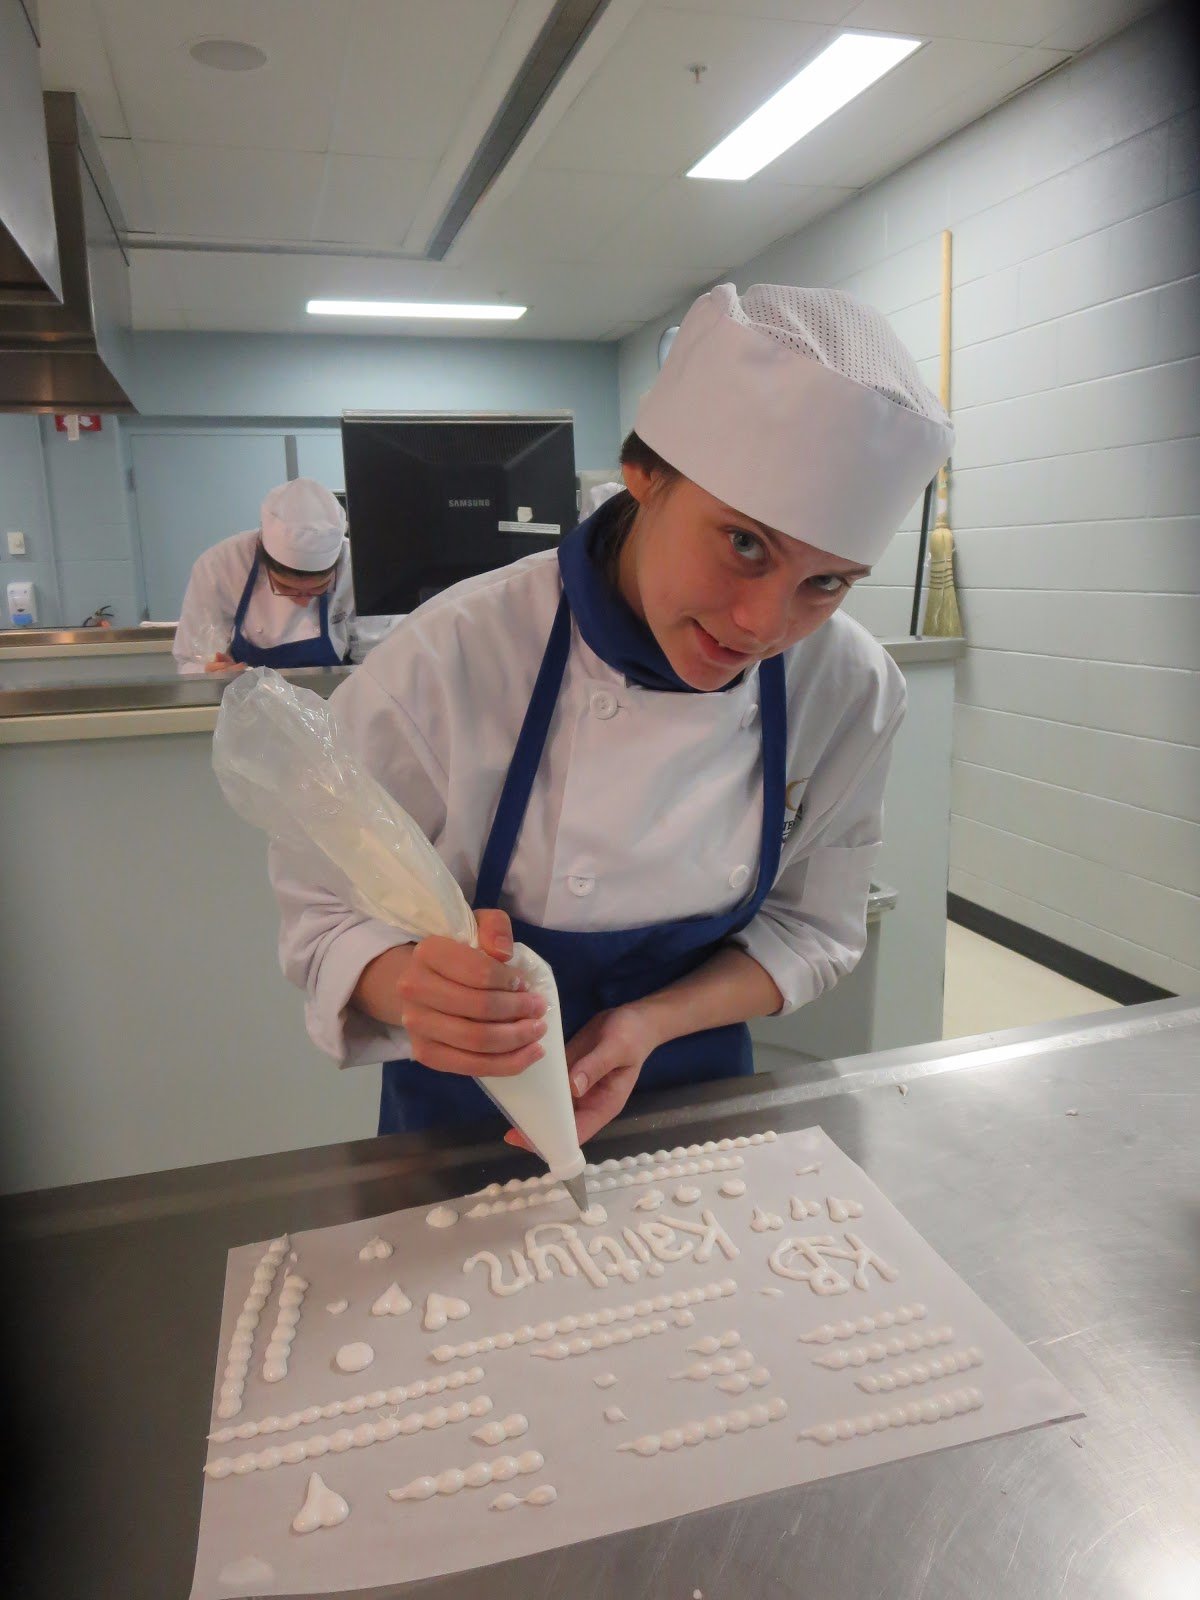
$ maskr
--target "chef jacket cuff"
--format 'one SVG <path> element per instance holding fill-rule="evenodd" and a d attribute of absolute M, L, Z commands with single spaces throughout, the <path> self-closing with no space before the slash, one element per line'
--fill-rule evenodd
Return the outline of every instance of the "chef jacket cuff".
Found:
<path fill-rule="evenodd" d="M 366 965 L 387 950 L 414 942 L 393 927 L 378 921 L 365 921 L 345 931 L 332 941 L 320 964 L 313 990 L 309 992 L 305 1008 L 306 1027 L 314 1043 L 343 1066 L 372 1064 L 395 1059 L 408 1059 L 412 1051 L 406 1030 L 381 1023 L 350 1005 L 350 998 Z"/>
<path fill-rule="evenodd" d="M 815 997 L 823 988 L 816 970 L 772 926 L 768 919 L 759 916 L 732 938 L 731 943 L 742 949 L 762 967 L 775 984 L 783 998 L 783 1003 L 775 1015 L 782 1016 L 791 1013 Z"/>

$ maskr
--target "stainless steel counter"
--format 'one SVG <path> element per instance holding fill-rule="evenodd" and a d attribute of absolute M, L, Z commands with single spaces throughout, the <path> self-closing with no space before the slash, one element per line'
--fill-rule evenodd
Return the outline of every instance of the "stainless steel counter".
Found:
<path fill-rule="evenodd" d="M 235 677 L 230 674 L 207 674 L 150 682 L 79 684 L 51 687 L 0 691 L 0 719 L 75 715 L 219 706 L 224 690 Z M 327 697 L 353 667 L 288 668 L 280 675 Z"/>
<path fill-rule="evenodd" d="M 24 651 L 36 648 L 52 650 L 83 645 L 124 645 L 174 640 L 176 622 L 147 623 L 137 628 L 18 628 L 0 629 L 0 652 Z"/>
<path fill-rule="evenodd" d="M 1185 1600 L 1200 1579 L 1200 1388 L 1196 1363 L 1197 1076 L 1200 1065 L 1200 1005 L 1172 1000 L 1053 1026 L 771 1073 L 652 1101 L 594 1145 L 595 1158 L 719 1135 L 820 1124 L 1082 1402 L 1087 1420 L 847 1476 L 419 1587 L 448 1600 L 493 1600 L 498 1592 L 533 1600 L 684 1600 L 698 1588 L 706 1600 L 996 1600 Z M 448 1136 L 372 1141 L 55 1191 L 7 1202 L 0 1211 L 11 1237 L 5 1301 L 18 1318 L 9 1372 L 28 1416 L 14 1416 L 8 1436 L 19 1457 L 44 1440 L 27 1504 L 18 1507 L 21 1546 L 38 1554 L 22 1596 L 185 1597 L 191 1576 L 226 1250 L 236 1244 L 432 1201 L 526 1169 L 492 1144 Z"/>

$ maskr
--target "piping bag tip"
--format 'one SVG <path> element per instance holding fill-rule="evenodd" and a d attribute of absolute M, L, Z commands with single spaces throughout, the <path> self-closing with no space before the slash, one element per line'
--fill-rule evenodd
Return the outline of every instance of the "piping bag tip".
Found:
<path fill-rule="evenodd" d="M 590 1199 L 584 1174 L 580 1172 L 578 1176 L 562 1180 L 564 1186 L 581 1214 L 587 1212 L 590 1207 Z"/>

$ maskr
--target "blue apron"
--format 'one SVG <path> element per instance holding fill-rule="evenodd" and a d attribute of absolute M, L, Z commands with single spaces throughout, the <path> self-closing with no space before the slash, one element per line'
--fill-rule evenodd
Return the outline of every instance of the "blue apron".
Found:
<path fill-rule="evenodd" d="M 330 638 L 328 624 L 329 590 L 319 596 L 320 632 L 317 636 L 271 647 L 260 647 L 248 641 L 242 631 L 242 626 L 259 573 L 261 561 L 260 551 L 256 548 L 254 559 L 235 614 L 234 629 L 229 652 L 234 661 L 253 667 L 268 667 L 280 670 L 291 668 L 343 665 L 343 658 L 338 655 Z"/>
<path fill-rule="evenodd" d="M 642 999 L 694 971 L 757 914 L 773 886 L 779 863 L 785 816 L 786 698 L 783 656 L 765 660 L 759 668 L 763 757 L 763 814 L 757 883 L 751 896 L 729 912 L 596 932 L 553 929 L 513 919 L 514 937 L 544 957 L 555 973 L 567 1041 L 598 1012 Z M 498 906 L 552 720 L 570 651 L 573 615 L 565 592 L 559 605 L 481 861 L 474 903 L 476 909 Z M 435 1071 L 413 1061 L 391 1061 L 383 1065 L 379 1133 L 416 1131 L 495 1118 L 496 1107 L 471 1077 Z M 681 1036 L 659 1047 L 647 1059 L 638 1078 L 638 1092 L 752 1073 L 753 1069 L 749 1032 L 743 1023 Z"/>

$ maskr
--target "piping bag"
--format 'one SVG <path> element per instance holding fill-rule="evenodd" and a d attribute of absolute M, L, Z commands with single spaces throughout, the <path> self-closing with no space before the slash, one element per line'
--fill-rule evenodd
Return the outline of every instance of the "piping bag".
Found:
<path fill-rule="evenodd" d="M 345 899 L 364 913 L 418 940 L 438 934 L 478 948 L 477 922 L 455 879 L 412 817 L 361 767 L 341 737 L 333 708 L 313 692 L 290 683 L 270 668 L 245 670 L 223 693 L 213 743 L 213 767 L 225 797 L 238 814 L 289 847 L 300 850 L 328 875 L 328 863 L 336 867 Z M 581 1212 L 589 1204 L 571 1094 L 557 987 L 550 966 L 530 948 L 517 943 L 510 964 L 548 1004 L 542 1058 L 514 1077 L 479 1077 L 476 1081 L 540 1155 L 554 1180 L 563 1183 Z"/>

